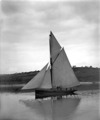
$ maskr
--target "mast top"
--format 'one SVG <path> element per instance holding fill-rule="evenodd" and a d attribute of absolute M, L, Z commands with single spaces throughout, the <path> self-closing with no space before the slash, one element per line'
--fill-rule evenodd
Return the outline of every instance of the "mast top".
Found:
<path fill-rule="evenodd" d="M 52 31 L 50 31 L 50 36 L 52 33 Z"/>
<path fill-rule="evenodd" d="M 50 31 L 50 36 L 49 34 L 50 38 L 53 34 L 52 31 Z"/>

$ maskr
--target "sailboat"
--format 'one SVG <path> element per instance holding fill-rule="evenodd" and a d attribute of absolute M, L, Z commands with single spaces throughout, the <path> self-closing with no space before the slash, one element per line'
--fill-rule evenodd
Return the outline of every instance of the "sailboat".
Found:
<path fill-rule="evenodd" d="M 46 64 L 37 75 L 30 80 L 22 89 L 22 91 L 35 91 L 35 97 L 36 99 L 41 98 L 49 97 L 53 97 L 67 95 L 75 94 L 76 89 L 73 88 L 75 88 L 80 85 L 80 84 L 74 73 L 73 69 L 71 67 L 70 63 L 66 54 L 64 48 L 63 49 L 57 40 L 52 32 L 50 32 L 49 40 L 50 50 L 50 60 L 49 64 Z"/>

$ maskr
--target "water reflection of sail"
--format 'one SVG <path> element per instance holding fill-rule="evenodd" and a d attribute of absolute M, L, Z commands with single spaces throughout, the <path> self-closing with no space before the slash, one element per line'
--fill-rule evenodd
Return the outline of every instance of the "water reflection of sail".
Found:
<path fill-rule="evenodd" d="M 34 112 L 39 116 L 45 120 L 64 120 L 68 119 L 69 115 L 73 115 L 73 114 L 77 107 L 80 101 L 80 99 L 76 98 L 77 99 L 69 98 L 68 99 L 52 100 L 53 99 L 48 100 L 36 101 L 31 102 L 33 101 L 23 101 L 24 104 L 32 109 L 33 111 Z"/>

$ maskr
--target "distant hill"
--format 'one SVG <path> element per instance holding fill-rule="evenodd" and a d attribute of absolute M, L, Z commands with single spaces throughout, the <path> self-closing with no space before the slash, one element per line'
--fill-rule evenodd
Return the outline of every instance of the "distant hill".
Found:
<path fill-rule="evenodd" d="M 0 75 L 0 83 L 3 84 L 22 84 L 26 83 L 36 75 L 39 71 L 34 71 L 32 72 L 26 72 L 11 74 L 6 74 Z"/>
<path fill-rule="evenodd" d="M 74 70 L 74 71 L 77 77 L 80 82 L 99 82 L 99 78 L 100 68 L 84 67 L 77 67 L 72 69 Z"/>
<path fill-rule="evenodd" d="M 33 78 L 39 71 L 33 71 L 31 72 L 26 72 L 20 73 L 10 74 L 0 75 L 0 84 L 25 84 Z M 77 77 L 80 82 L 98 82 L 99 80 L 99 74 L 100 68 L 85 67 L 73 67 L 73 69 Z"/>

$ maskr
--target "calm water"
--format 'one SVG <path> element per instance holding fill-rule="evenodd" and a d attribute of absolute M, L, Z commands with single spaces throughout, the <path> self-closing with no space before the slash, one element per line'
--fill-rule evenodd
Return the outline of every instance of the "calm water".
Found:
<path fill-rule="evenodd" d="M 99 111 L 99 94 L 93 94 L 95 95 L 87 94 L 86 94 L 78 96 L 70 97 L 57 100 L 55 99 L 39 100 L 35 100 L 34 98 L 34 94 L 17 94 L 5 93 L 1 93 L 0 96 L 0 120 L 100 120 Z"/>

